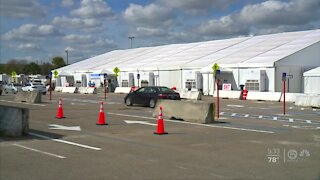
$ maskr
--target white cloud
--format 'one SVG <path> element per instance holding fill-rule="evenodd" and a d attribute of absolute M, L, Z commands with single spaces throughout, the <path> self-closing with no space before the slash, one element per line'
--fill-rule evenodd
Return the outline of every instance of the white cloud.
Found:
<path fill-rule="evenodd" d="M 60 31 L 53 26 L 51 25 L 38 25 L 40 26 L 33 24 L 23 24 L 25 25 L 21 25 L 19 28 L 13 29 L 2 36 L 2 39 L 7 40 L 36 40 L 42 38 L 48 37 L 61 36 L 62 34 Z"/>
<path fill-rule="evenodd" d="M 39 51 L 41 50 L 40 46 L 37 45 L 32 43 L 28 43 L 24 44 L 20 44 L 17 46 L 15 47 L 18 48 L 19 50 L 32 51 Z"/>
<path fill-rule="evenodd" d="M 276 33 L 285 31 L 310 29 L 315 28 L 312 24 L 320 24 L 320 1 L 316 0 L 310 0 L 306 1 L 300 0 L 296 0 L 288 2 L 283 2 L 274 0 L 270 0 L 264 2 L 246 6 L 242 8 L 240 12 L 235 13 L 222 17 L 219 19 L 213 19 L 206 22 L 202 24 L 197 28 L 196 32 L 202 35 L 215 36 L 246 35 L 251 33 L 258 34 L 269 32 Z"/>
<path fill-rule="evenodd" d="M 253 24 L 256 23 L 256 24 L 273 25 L 273 26 L 278 25 L 298 25 L 307 23 L 314 20 L 319 20 L 320 16 L 320 0 L 306 0 L 308 1 L 301 0 L 297 0 L 289 2 L 284 2 L 271 0 L 258 4 L 248 5 L 243 8 L 239 14 L 239 19 L 242 21 Z"/>
<path fill-rule="evenodd" d="M 104 49 L 105 51 L 108 49 L 113 49 L 117 47 L 117 46 L 114 41 L 106 38 L 101 37 L 97 37 L 90 35 L 83 35 L 71 34 L 63 37 L 63 40 L 64 42 L 73 46 L 73 49 L 80 49 L 83 51 L 93 51 L 101 49 Z"/>
<path fill-rule="evenodd" d="M 191 14 L 204 13 L 211 9 L 223 9 L 229 6 L 237 0 L 158 0 L 157 2 L 166 6 L 169 7 L 180 9 L 189 14 Z"/>
<path fill-rule="evenodd" d="M 113 14 L 112 10 L 105 1 L 101 0 L 82 0 L 80 8 L 76 9 L 71 11 L 71 15 L 78 17 L 85 18 L 110 18 L 114 17 L 114 12 Z"/>
<path fill-rule="evenodd" d="M 63 16 L 61 17 L 55 17 L 52 22 L 54 25 L 66 28 L 76 29 L 85 30 L 93 30 L 98 28 L 102 26 L 103 24 L 102 22 L 96 19 L 89 19 L 71 18 Z"/>
<path fill-rule="evenodd" d="M 92 36 L 90 35 L 83 35 L 69 34 L 71 35 L 67 35 L 63 37 L 63 39 L 66 43 L 73 44 L 85 43 L 86 44 L 95 42 L 94 41 L 94 40 Z"/>
<path fill-rule="evenodd" d="M 144 37 L 151 37 L 164 36 L 168 34 L 164 29 L 152 28 L 141 27 L 137 27 L 134 33 L 131 33 L 136 35 L 134 36 L 141 37 L 139 36 Z"/>
<path fill-rule="evenodd" d="M 72 0 L 61 0 L 61 6 L 64 7 L 69 8 L 73 6 L 74 5 L 74 1 Z"/>
<path fill-rule="evenodd" d="M 0 3 L 0 8 L 1 16 L 9 17 L 14 18 L 21 18 L 30 17 L 41 18 L 47 15 L 46 10 L 44 7 L 39 4 L 38 0 L 1 0 Z"/>
<path fill-rule="evenodd" d="M 143 7 L 143 6 L 135 4 L 130 4 L 130 5 L 125 11 L 123 15 L 124 19 L 126 19 L 126 20 L 134 25 L 139 26 L 154 27 L 167 26 L 172 25 L 175 18 L 175 13 L 174 15 L 173 9 L 157 5 L 152 3 L 148 5 Z"/>

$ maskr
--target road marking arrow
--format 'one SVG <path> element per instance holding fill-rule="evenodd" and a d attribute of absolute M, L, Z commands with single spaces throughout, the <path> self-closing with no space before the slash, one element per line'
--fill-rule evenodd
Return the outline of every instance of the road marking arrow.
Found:
<path fill-rule="evenodd" d="M 124 121 L 128 124 L 142 124 L 146 125 L 157 126 L 157 124 L 150 123 L 146 121 L 136 121 L 126 120 Z"/>
<path fill-rule="evenodd" d="M 54 124 L 49 124 L 48 127 L 49 129 L 60 130 L 66 130 L 77 131 L 81 131 L 81 130 L 80 126 L 65 126 Z"/>

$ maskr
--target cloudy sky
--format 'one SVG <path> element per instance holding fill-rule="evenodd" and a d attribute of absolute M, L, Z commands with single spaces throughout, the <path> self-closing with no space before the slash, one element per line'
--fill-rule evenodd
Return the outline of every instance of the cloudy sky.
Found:
<path fill-rule="evenodd" d="M 26 60 L 41 63 L 50 62 L 53 56 L 66 56 L 65 49 L 69 48 L 69 63 L 73 63 L 84 59 L 116 49 L 130 49 L 130 41 L 127 36 L 134 36 L 133 47 L 151 46 L 176 43 L 184 43 L 236 37 L 302 30 L 320 29 L 320 0 L 314 0 L 183 0 L 139 0 L 135 1 L 121 0 L 0 0 L 1 26 L 0 59 L 2 64 L 11 59 Z"/>

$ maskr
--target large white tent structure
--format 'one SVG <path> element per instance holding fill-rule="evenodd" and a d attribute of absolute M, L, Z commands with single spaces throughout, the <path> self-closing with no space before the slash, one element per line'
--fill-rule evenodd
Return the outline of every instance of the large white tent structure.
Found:
<path fill-rule="evenodd" d="M 81 81 L 94 80 L 95 72 L 104 71 L 112 72 L 115 67 L 119 68 L 121 72 L 117 78 L 118 85 L 123 87 L 135 85 L 141 86 L 148 85 L 161 85 L 170 87 L 174 86 L 178 89 L 185 89 L 187 83 L 191 83 L 194 89 L 202 90 L 204 94 L 213 94 L 213 87 L 212 66 L 216 63 L 220 66 L 221 72 L 221 83 L 226 83 L 231 84 L 233 90 L 237 90 L 241 84 L 246 85 L 249 90 L 262 91 L 281 91 L 281 79 L 282 73 L 287 73 L 288 77 L 288 92 L 303 92 L 303 73 L 308 70 L 320 66 L 320 30 L 314 30 L 293 32 L 236 38 L 184 44 L 175 44 L 152 47 L 146 47 L 122 50 L 116 50 L 87 59 L 58 69 L 59 72 L 66 72 L 74 75 L 75 81 Z M 136 78 L 139 73 L 140 79 Z M 96 80 L 102 80 L 97 77 Z"/>
<path fill-rule="evenodd" d="M 319 94 L 320 96 L 320 66 L 316 68 L 308 71 L 303 74 L 304 78 L 304 93 L 309 94 Z"/>

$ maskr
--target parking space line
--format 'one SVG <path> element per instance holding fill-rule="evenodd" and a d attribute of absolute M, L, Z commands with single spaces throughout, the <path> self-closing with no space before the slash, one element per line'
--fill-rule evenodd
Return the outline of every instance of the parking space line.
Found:
<path fill-rule="evenodd" d="M 225 126 L 219 126 L 207 124 L 194 123 L 190 122 L 181 121 L 169 120 L 166 119 L 164 120 L 168 122 L 179 123 L 193 125 L 208 127 L 218 128 L 227 129 L 237 130 L 244 131 L 254 132 L 263 133 L 273 134 L 275 132 L 269 131 L 259 130 L 255 129 L 251 129 L 241 128 Z M 156 120 L 156 118 L 147 117 L 132 115 L 124 114 L 114 113 L 110 113 L 110 112 L 107 114 L 111 115 L 115 115 L 128 117 L 132 117 L 144 119 L 149 119 Z"/>
<path fill-rule="evenodd" d="M 66 157 L 51 153 L 43 151 L 28 147 L 17 144 L 13 144 L 11 145 L 26 149 L 32 151 L 41 153 L 47 155 L 63 159 L 66 158 Z"/>
<path fill-rule="evenodd" d="M 43 107 L 47 105 L 42 104 L 36 104 L 24 102 L 8 101 L 9 100 L 0 100 L 0 101 L 5 102 L 13 103 L 24 104 L 38 106 L 42 106 Z"/>
<path fill-rule="evenodd" d="M 89 149 L 96 150 L 101 150 L 101 148 L 99 148 L 91 146 L 81 144 L 72 142 L 70 141 L 63 140 L 59 139 L 55 139 L 50 137 L 38 134 L 32 133 L 29 132 L 29 135 L 35 136 L 41 138 L 54 141 L 57 142 L 63 143 L 76 146 Z"/>

